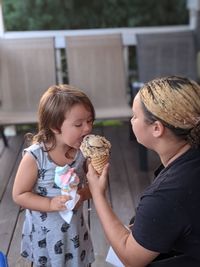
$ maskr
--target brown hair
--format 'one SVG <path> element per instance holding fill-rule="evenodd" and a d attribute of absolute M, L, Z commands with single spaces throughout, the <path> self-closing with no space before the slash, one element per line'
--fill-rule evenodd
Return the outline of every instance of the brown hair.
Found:
<path fill-rule="evenodd" d="M 156 120 L 162 121 L 163 125 L 170 129 L 175 135 L 188 141 L 192 146 L 196 147 L 200 146 L 200 86 L 195 82 L 186 78 L 177 76 L 170 76 L 168 77 L 158 78 L 151 81 L 147 83 L 141 88 L 139 92 L 145 114 L 148 122 L 150 123 Z"/>
<path fill-rule="evenodd" d="M 73 106 L 77 104 L 82 104 L 87 110 L 91 112 L 93 121 L 95 118 L 95 111 L 93 106 L 90 100 L 85 93 L 74 87 L 70 85 L 64 84 L 54 85 L 50 87 L 43 95 L 40 100 L 39 104 L 38 113 L 38 132 L 33 138 L 33 142 L 37 142 L 41 143 L 42 142 L 47 143 L 47 142 L 52 144 L 49 150 L 55 147 L 56 143 L 55 136 L 51 129 L 55 129 L 60 131 L 62 125 L 65 119 L 66 113 L 70 111 Z"/>

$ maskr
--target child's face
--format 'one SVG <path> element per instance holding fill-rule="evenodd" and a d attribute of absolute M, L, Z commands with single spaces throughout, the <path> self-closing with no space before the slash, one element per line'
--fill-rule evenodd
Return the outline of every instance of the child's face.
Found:
<path fill-rule="evenodd" d="M 60 134 L 56 134 L 57 141 L 75 148 L 79 148 L 81 143 L 84 136 L 88 134 L 92 131 L 93 122 L 92 113 L 85 108 L 83 104 L 77 104 L 72 107 L 70 111 L 66 113 L 64 122 L 63 123 L 61 127 L 61 132 Z"/>

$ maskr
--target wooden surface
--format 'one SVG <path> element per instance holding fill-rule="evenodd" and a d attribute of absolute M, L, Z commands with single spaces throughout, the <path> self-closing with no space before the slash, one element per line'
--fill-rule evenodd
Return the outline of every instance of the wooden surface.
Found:
<path fill-rule="evenodd" d="M 135 210 L 141 193 L 147 185 L 151 182 L 152 172 L 159 162 L 157 156 L 152 152 L 148 151 L 149 168 L 149 172 L 141 172 L 139 168 L 138 151 L 138 146 L 135 140 L 131 141 L 129 138 L 129 127 L 128 123 L 124 123 L 122 126 L 110 127 L 111 126 L 94 128 L 94 133 L 103 135 L 111 141 L 112 145 L 110 164 L 109 184 L 108 197 L 115 212 L 123 223 L 127 225 L 131 217 L 135 214 Z M 24 211 L 13 203 L 11 194 L 13 182 L 17 167 L 21 158 L 21 153 L 23 146 L 23 135 L 19 135 L 8 139 L 9 143 L 9 147 L 5 148 L 1 139 L 0 140 L 0 168 L 1 166 L 0 180 L 0 251 L 2 251 L 8 256 L 9 267 L 30 267 L 31 265 L 20 257 L 19 250 L 20 252 L 21 230 L 23 221 Z M 108 267 L 112 266 L 104 261 L 109 247 L 109 245 L 105 238 L 103 231 L 92 203 L 91 204 L 90 216 L 91 226 L 91 234 L 94 246 L 96 260 L 92 265 L 92 267 Z"/>

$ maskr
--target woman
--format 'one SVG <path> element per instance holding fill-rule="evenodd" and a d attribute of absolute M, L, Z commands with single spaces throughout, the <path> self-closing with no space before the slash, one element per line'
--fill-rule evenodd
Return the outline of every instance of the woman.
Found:
<path fill-rule="evenodd" d="M 168 265 L 154 265 L 157 266 L 195 266 L 200 266 L 200 147 L 200 88 L 198 84 L 186 78 L 172 76 L 170 77 L 160 78 L 149 82 L 142 87 L 136 96 L 133 103 L 133 116 L 131 120 L 132 128 L 138 142 L 158 153 L 162 164 L 156 172 L 154 182 L 146 189 L 141 198 L 137 209 L 134 224 L 130 231 L 126 229 L 111 209 L 105 196 L 108 168 L 108 164 L 104 169 L 103 173 L 100 177 L 96 174 L 91 164 L 89 164 L 89 170 L 87 176 L 94 203 L 108 240 L 115 251 L 125 266 L 137 267 L 150 266 L 154 266 L 151 262 L 155 260 L 160 254 L 173 252 L 173 254 L 182 255 L 166 261 Z M 181 261 L 176 263 L 177 259 Z"/>

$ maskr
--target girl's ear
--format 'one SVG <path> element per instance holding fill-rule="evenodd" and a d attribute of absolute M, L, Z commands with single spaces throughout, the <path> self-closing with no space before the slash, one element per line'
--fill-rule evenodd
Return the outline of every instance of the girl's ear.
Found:
<path fill-rule="evenodd" d="M 51 128 L 51 131 L 55 134 L 60 134 L 60 130 L 59 129 L 55 129 Z"/>
<path fill-rule="evenodd" d="M 153 136 L 155 137 L 159 137 L 163 135 L 165 127 L 164 126 L 160 121 L 155 121 L 153 124 Z"/>

